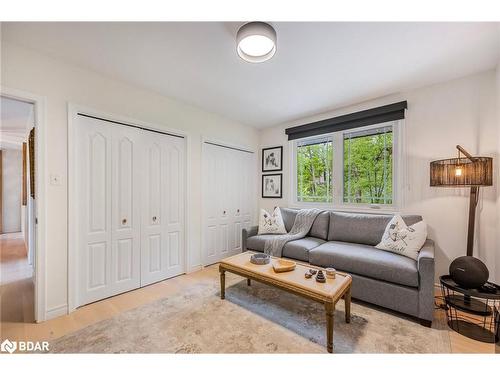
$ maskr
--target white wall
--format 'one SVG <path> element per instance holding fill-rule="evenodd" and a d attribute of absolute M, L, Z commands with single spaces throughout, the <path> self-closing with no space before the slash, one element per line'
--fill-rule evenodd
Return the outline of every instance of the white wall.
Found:
<path fill-rule="evenodd" d="M 500 78 L 496 77 L 496 72 L 492 70 L 484 73 L 431 86 L 396 94 L 279 126 L 260 131 L 260 147 L 284 145 L 284 198 L 280 200 L 274 199 L 260 199 L 260 207 L 270 209 L 277 205 L 288 206 L 290 201 L 290 160 L 287 140 L 284 132 L 285 128 L 391 103 L 403 100 L 408 100 L 408 109 L 405 123 L 408 165 L 407 170 L 408 188 L 405 201 L 401 211 L 405 213 L 421 214 L 429 225 L 429 236 L 436 241 L 436 276 L 447 273 L 449 264 L 453 259 L 466 253 L 466 245 L 468 210 L 468 189 L 448 189 L 430 188 L 429 183 L 429 164 L 432 160 L 456 156 L 455 145 L 460 144 L 473 154 L 494 157 L 494 187 L 481 188 L 481 199 L 478 209 L 475 255 L 482 259 L 488 266 L 493 280 L 500 281 L 500 268 L 494 254 L 498 252 L 498 230 L 497 214 L 500 210 L 497 206 L 498 182 L 498 173 L 499 136 L 497 118 L 496 87 Z"/>
<path fill-rule="evenodd" d="M 22 151 L 15 149 L 2 149 L 2 181 L 3 185 L 2 198 L 2 233 L 6 233 L 21 232 L 21 199 L 22 177 Z"/>
<path fill-rule="evenodd" d="M 47 310 L 52 312 L 64 310 L 67 303 L 67 256 L 68 252 L 67 229 L 67 161 L 67 104 L 70 102 L 110 113 L 132 118 L 189 133 L 191 165 L 190 184 L 188 194 L 190 223 L 189 233 L 190 237 L 189 262 L 190 270 L 196 269 L 201 263 L 201 217 L 200 213 L 201 203 L 201 140 L 203 136 L 254 149 L 258 148 L 258 132 L 254 129 L 183 103 L 134 86 L 129 85 L 15 45 L 2 43 L 1 85 L 8 87 L 44 96 L 46 100 L 47 177 L 54 173 L 63 177 L 61 186 L 51 186 L 46 180 L 47 234 L 47 284 Z"/>

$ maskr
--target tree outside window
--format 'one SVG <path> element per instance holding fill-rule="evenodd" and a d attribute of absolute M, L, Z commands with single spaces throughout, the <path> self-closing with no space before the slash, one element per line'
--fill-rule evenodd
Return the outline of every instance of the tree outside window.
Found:
<path fill-rule="evenodd" d="M 297 144 L 297 200 L 301 202 L 332 202 L 333 198 L 333 187 L 332 183 L 333 167 L 333 146 L 331 137 L 317 138 L 311 141 L 303 141 Z"/>

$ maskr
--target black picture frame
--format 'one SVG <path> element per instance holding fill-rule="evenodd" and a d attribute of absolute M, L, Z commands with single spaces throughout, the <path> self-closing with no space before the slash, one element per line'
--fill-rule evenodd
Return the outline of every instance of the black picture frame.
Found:
<path fill-rule="evenodd" d="M 276 146 L 274 147 L 263 148 L 262 151 L 262 158 L 261 156 L 262 162 L 262 172 L 273 172 L 282 171 L 283 169 L 283 146 Z M 271 151 L 272 150 L 279 150 L 279 167 L 277 168 L 267 168 L 266 170 L 265 163 L 265 158 L 266 160 L 265 153 Z"/>
<path fill-rule="evenodd" d="M 277 199 L 281 199 L 283 195 L 282 188 L 283 190 L 283 175 L 282 173 L 278 173 L 276 174 L 270 174 L 262 175 L 261 188 L 261 197 L 264 198 Z M 280 181 L 279 195 L 267 196 L 266 197 L 264 187 L 265 185 L 265 178 L 267 178 L 268 177 L 279 177 Z"/>

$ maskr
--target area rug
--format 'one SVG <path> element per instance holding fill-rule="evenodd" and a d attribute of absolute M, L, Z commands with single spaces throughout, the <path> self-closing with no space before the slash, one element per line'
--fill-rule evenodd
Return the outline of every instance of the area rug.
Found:
<path fill-rule="evenodd" d="M 325 311 L 322 305 L 256 282 L 249 286 L 240 278 L 233 278 L 226 290 L 226 299 L 221 301 L 215 272 L 213 280 L 197 283 L 188 287 L 177 295 L 144 305 L 60 338 L 51 343 L 51 353 L 326 353 Z M 427 328 L 405 317 L 364 304 L 353 302 L 351 309 L 352 317 L 350 325 L 345 323 L 343 301 L 339 301 L 335 312 L 334 353 L 449 353 L 451 349 L 448 332 L 443 329 Z"/>

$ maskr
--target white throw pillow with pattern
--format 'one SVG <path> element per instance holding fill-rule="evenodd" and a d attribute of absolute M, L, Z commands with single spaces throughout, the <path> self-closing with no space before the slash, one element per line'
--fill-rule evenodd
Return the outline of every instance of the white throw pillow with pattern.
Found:
<path fill-rule="evenodd" d="M 426 240 L 427 236 L 427 224 L 423 221 L 418 222 L 408 227 L 400 215 L 395 215 L 388 224 L 383 235 L 381 242 L 377 245 L 375 247 L 379 249 L 389 251 L 395 253 L 417 260 L 419 252 Z"/>
<path fill-rule="evenodd" d="M 280 209 L 276 207 L 272 215 L 267 212 L 265 209 L 260 209 L 258 234 L 286 234 L 287 232 L 285 228 Z"/>

